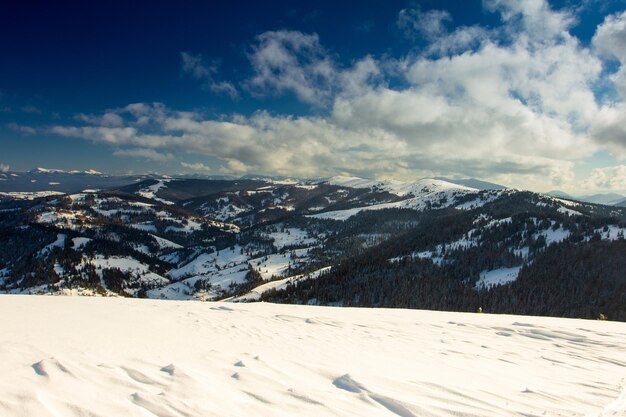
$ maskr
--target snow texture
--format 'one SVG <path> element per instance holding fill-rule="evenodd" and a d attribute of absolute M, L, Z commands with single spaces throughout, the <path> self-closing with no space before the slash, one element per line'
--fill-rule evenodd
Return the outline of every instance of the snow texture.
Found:
<path fill-rule="evenodd" d="M 4 296 L 0 299 L 0 316 L 15 318 L 0 321 L 0 417 L 29 416 L 89 416 L 168 417 L 223 416 L 366 416 L 370 417 L 459 416 L 625 416 L 626 392 L 623 387 L 626 363 L 626 324 L 600 321 L 393 309 L 357 309 L 263 304 L 204 303 L 88 297 Z"/>

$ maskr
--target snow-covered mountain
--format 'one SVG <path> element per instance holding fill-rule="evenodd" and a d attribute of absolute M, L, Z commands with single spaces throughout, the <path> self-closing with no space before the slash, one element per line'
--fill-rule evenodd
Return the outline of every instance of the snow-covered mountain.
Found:
<path fill-rule="evenodd" d="M 415 197 L 429 193 L 443 191 L 460 190 L 462 191 L 475 192 L 479 189 L 464 186 L 438 179 L 423 179 L 416 182 L 404 182 L 396 180 L 385 180 L 379 181 L 355 177 L 337 176 L 329 179 L 328 184 L 354 188 L 368 188 L 377 191 L 384 191 L 404 197 L 409 196 Z"/>
<path fill-rule="evenodd" d="M 0 192 L 5 193 L 9 192 L 14 193 L 26 192 L 33 193 L 53 192 L 60 193 L 72 193 L 79 192 L 86 189 L 102 189 L 118 187 L 144 180 L 152 176 L 145 175 L 114 176 L 102 173 L 92 169 L 82 171 L 74 170 L 68 171 L 57 169 L 52 169 L 39 167 L 26 172 L 18 172 L 14 171 L 0 172 Z"/>
<path fill-rule="evenodd" d="M 91 169 L 81 171 L 79 170 L 70 170 L 70 171 L 58 169 L 54 169 L 38 167 L 28 172 L 35 174 L 71 174 L 100 175 L 105 175 L 98 171 Z"/>
<path fill-rule="evenodd" d="M 105 191 L 90 190 L 74 194 L 26 195 L 3 194 L 0 210 L 0 290 L 12 293 L 118 294 L 167 299 L 229 299 L 233 301 L 265 300 L 338 305 L 366 305 L 473 310 L 480 305 L 499 306 L 500 311 L 525 312 L 526 305 L 517 305 L 503 290 L 524 293 L 543 272 L 538 266 L 576 256 L 620 253 L 625 226 L 626 209 L 589 204 L 513 189 L 481 190 L 430 178 L 414 182 L 378 181 L 340 176 L 318 182 L 299 182 L 262 179 L 210 180 L 157 177 Z M 616 276 L 604 273 L 597 284 L 612 289 L 601 293 L 591 309 L 555 304 L 543 313 L 593 317 L 609 311 L 614 318 L 626 317 L 615 302 L 623 290 Z M 593 256 L 579 273 L 592 274 L 612 259 L 609 255 Z M 556 279 L 544 279 L 546 295 L 559 284 Z M 568 284 L 566 288 L 575 290 L 577 284 Z M 576 298 L 589 289 L 579 289 Z"/>

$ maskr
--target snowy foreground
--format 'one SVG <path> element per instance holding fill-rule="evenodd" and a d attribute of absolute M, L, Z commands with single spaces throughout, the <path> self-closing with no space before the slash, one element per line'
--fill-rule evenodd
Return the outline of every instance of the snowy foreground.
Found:
<path fill-rule="evenodd" d="M 182 302 L 108 298 L 21 296 L 0 295 L 0 416 L 162 416 L 525 416 L 626 416 L 626 323 L 515 316 L 414 311 L 310 307 L 286 305 Z"/>

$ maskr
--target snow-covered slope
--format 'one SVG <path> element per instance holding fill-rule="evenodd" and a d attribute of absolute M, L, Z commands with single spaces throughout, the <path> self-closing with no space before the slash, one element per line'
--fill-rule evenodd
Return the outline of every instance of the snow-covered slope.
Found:
<path fill-rule="evenodd" d="M 390 179 L 380 181 L 355 177 L 336 176 L 329 179 L 328 184 L 353 188 L 368 188 L 379 191 L 384 191 L 401 196 L 406 196 L 410 195 L 417 196 L 429 192 L 458 189 L 473 192 L 479 191 L 477 189 L 451 183 L 446 181 L 435 179 L 424 179 L 414 182 L 404 182 Z"/>
<path fill-rule="evenodd" d="M 403 416 L 623 416 L 626 412 L 626 392 L 623 387 L 626 362 L 626 324 L 620 323 L 533 317 L 398 310 L 345 309 L 280 305 L 171 302 L 114 298 L 1 296 L 0 316 L 13 318 L 0 321 L 0 416 L 94 416 L 163 417 L 224 416 Z"/>
<path fill-rule="evenodd" d="M 167 183 L 171 180 L 166 178 L 167 179 L 163 179 L 157 180 L 155 184 L 146 187 L 139 190 L 136 194 L 142 197 L 155 200 L 162 203 L 170 205 L 174 204 L 173 202 L 157 197 L 158 191 L 164 188 L 167 188 Z"/>
<path fill-rule="evenodd" d="M 345 220 L 365 210 L 378 210 L 395 208 L 421 210 L 432 207 L 446 207 L 454 204 L 456 198 L 479 192 L 480 190 L 435 179 L 423 179 L 413 183 L 391 180 L 377 181 L 351 177 L 334 177 L 329 180 L 329 184 L 355 188 L 369 188 L 375 191 L 385 191 L 403 197 L 407 197 L 406 199 L 399 201 L 352 208 L 343 210 L 329 211 L 309 216 L 320 219 Z M 490 199 L 488 198 L 483 201 L 477 201 L 472 208 L 482 205 Z M 493 191 L 494 197 L 502 191 Z"/>

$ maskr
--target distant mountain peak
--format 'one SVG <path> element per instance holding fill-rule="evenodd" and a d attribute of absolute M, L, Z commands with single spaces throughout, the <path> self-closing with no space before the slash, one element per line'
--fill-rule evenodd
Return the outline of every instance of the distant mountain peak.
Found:
<path fill-rule="evenodd" d="M 405 182 L 391 179 L 381 180 L 377 180 L 345 176 L 336 176 L 330 178 L 327 182 L 332 185 L 354 188 L 368 188 L 387 192 L 401 196 L 406 196 L 410 194 L 414 195 L 421 194 L 424 189 L 429 189 L 432 191 L 439 191 L 453 189 L 458 189 L 466 191 L 478 191 L 478 189 L 459 184 L 457 184 L 440 179 L 432 178 L 426 178 L 413 182 Z"/>
<path fill-rule="evenodd" d="M 575 200 L 576 198 L 569 194 L 563 191 L 559 190 L 553 190 L 546 193 L 546 194 L 554 197 L 566 199 L 571 200 Z"/>
<path fill-rule="evenodd" d="M 103 175 L 103 173 L 92 169 L 88 169 L 88 170 L 83 171 L 84 174 L 93 175 Z"/>
<path fill-rule="evenodd" d="M 38 167 L 33 169 L 29 172 L 34 173 L 67 173 L 66 171 L 59 169 L 52 169 L 40 167 Z"/>
<path fill-rule="evenodd" d="M 92 169 L 84 170 L 70 170 L 70 171 L 59 169 L 54 169 L 41 167 L 37 167 L 29 171 L 30 173 L 37 174 L 74 174 L 97 175 L 104 175 L 103 173 Z"/>
<path fill-rule="evenodd" d="M 610 205 L 614 205 L 618 204 L 623 201 L 626 197 L 623 195 L 615 193 L 597 193 L 599 194 L 577 196 L 577 199 L 587 202 L 598 204 Z"/>

